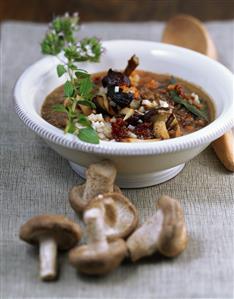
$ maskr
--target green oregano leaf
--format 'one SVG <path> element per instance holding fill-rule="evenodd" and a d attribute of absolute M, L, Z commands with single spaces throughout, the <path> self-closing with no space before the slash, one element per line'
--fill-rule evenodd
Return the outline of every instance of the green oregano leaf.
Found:
<path fill-rule="evenodd" d="M 74 64 L 70 63 L 69 65 L 68 63 L 68 66 L 71 70 L 76 71 L 77 70 L 77 66 Z"/>
<path fill-rule="evenodd" d="M 58 77 L 61 77 L 65 72 L 66 74 L 66 69 L 65 69 L 64 65 L 60 64 L 58 65 L 57 66 L 57 71 Z"/>
<path fill-rule="evenodd" d="M 91 122 L 85 115 L 81 114 L 79 114 L 78 117 L 78 123 L 79 123 L 84 126 L 87 127 L 91 126 Z"/>
<path fill-rule="evenodd" d="M 91 97 L 90 96 L 90 95 L 93 88 L 93 84 L 90 78 L 91 77 L 86 77 L 88 78 L 81 79 L 80 82 L 79 91 L 81 96 L 86 99 Z"/>
<path fill-rule="evenodd" d="M 95 144 L 99 144 L 99 138 L 97 133 L 92 127 L 88 127 L 86 128 L 80 129 L 79 132 L 78 136 L 80 140 L 90 143 Z"/>
<path fill-rule="evenodd" d="M 74 93 L 74 89 L 73 85 L 70 81 L 66 81 L 64 85 L 64 93 L 65 97 L 72 97 L 73 93 Z"/>
<path fill-rule="evenodd" d="M 67 113 L 68 112 L 66 108 L 63 104 L 54 104 L 52 107 L 53 111 L 58 112 L 63 112 Z"/>
<path fill-rule="evenodd" d="M 59 37 L 56 33 L 52 32 L 48 32 L 44 39 L 41 43 L 41 50 L 43 54 L 51 55 L 55 55 L 59 54 L 62 50 L 65 44 L 64 40 L 59 38 Z"/>
<path fill-rule="evenodd" d="M 76 77 L 80 79 L 85 78 L 91 77 L 90 76 L 90 75 L 87 71 L 79 69 L 75 72 Z"/>
<path fill-rule="evenodd" d="M 92 108 L 93 109 L 97 108 L 96 107 L 95 105 L 92 101 L 84 100 L 80 100 L 76 103 L 78 104 L 87 106 Z"/>

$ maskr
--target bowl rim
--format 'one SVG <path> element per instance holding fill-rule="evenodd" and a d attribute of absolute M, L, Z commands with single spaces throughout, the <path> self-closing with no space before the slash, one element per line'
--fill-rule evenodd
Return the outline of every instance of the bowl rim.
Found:
<path fill-rule="evenodd" d="M 234 126 L 234 115 L 232 115 L 232 111 L 234 111 L 234 99 L 232 102 L 231 109 L 223 113 L 207 126 L 193 133 L 183 136 L 171 139 L 154 142 L 140 142 L 132 143 L 105 141 L 102 141 L 98 144 L 92 144 L 81 141 L 75 136 L 71 134 L 66 134 L 61 130 L 48 123 L 40 116 L 36 120 L 27 110 L 26 112 L 21 102 L 21 91 L 23 87 L 24 81 L 34 69 L 40 65 L 47 64 L 49 60 L 54 59 L 54 57 L 48 56 L 39 60 L 27 68 L 21 75 L 17 81 L 14 88 L 14 104 L 16 112 L 21 120 L 31 129 L 37 134 L 48 141 L 64 147 L 80 151 L 85 152 L 118 156 L 136 156 L 162 154 L 186 150 L 208 144 L 222 135 Z M 206 60 L 215 65 L 228 76 L 232 78 L 233 86 L 234 84 L 234 77 L 231 71 L 230 71 L 220 63 L 211 59 L 204 55 L 191 50 L 176 46 L 157 42 L 140 40 L 123 40 L 114 40 L 102 41 L 105 48 L 108 44 L 119 43 L 124 43 L 128 42 L 132 44 L 144 44 L 150 46 L 154 46 L 173 51 L 173 50 L 185 55 L 192 55 Z"/>

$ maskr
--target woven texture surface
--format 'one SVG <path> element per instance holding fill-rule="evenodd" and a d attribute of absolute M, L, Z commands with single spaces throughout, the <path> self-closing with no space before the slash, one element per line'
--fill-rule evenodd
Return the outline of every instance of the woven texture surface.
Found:
<path fill-rule="evenodd" d="M 1 24 L 1 52 L 0 121 L 0 298 L 90 298 L 94 299 L 109 298 L 114 299 L 199 298 L 234 298 L 234 245 L 233 224 L 234 175 L 224 169 L 210 148 L 188 163 L 182 172 L 174 179 L 158 186 L 135 190 L 124 190 L 125 194 L 130 198 L 140 211 L 141 221 L 154 213 L 156 199 L 162 194 L 167 194 L 179 199 L 184 209 L 189 235 L 189 244 L 187 250 L 180 256 L 172 260 L 159 258 L 157 255 L 134 265 L 127 261 L 113 273 L 104 278 L 91 278 L 80 275 L 69 265 L 65 254 L 60 256 L 60 279 L 54 283 L 43 283 L 38 280 L 37 251 L 19 240 L 18 235 L 20 225 L 34 215 L 48 213 L 64 214 L 73 219 L 78 220 L 67 199 L 67 192 L 75 183 L 83 182 L 70 168 L 67 162 L 48 147 L 45 143 L 18 120 L 13 108 L 13 87 L 17 78 L 26 67 L 40 58 L 39 44 L 46 28 L 44 25 L 9 23 Z M 82 27 L 81 35 L 95 35 L 104 39 L 132 38 L 159 41 L 163 27 L 163 23 L 122 24 L 100 23 L 98 24 L 87 24 Z M 207 23 L 208 28 L 218 48 L 220 61 L 234 71 L 234 21 Z"/>

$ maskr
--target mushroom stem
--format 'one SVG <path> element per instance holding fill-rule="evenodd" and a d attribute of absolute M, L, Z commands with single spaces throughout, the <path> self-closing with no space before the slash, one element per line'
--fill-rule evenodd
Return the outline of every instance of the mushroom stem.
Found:
<path fill-rule="evenodd" d="M 150 218 L 149 218 L 143 226 L 138 229 L 131 235 L 127 241 L 127 245 L 131 255 L 131 260 L 135 261 L 145 256 L 148 256 L 154 253 L 157 249 L 158 242 L 159 240 L 164 218 L 162 211 L 160 209 L 156 212 L 157 213 Z"/>
<path fill-rule="evenodd" d="M 40 240 L 39 250 L 40 264 L 40 278 L 45 281 L 53 280 L 57 275 L 57 245 L 54 239 L 50 237 L 45 237 Z"/>
<path fill-rule="evenodd" d="M 166 126 L 166 122 L 168 118 L 168 115 L 166 114 L 160 114 L 162 115 L 158 115 L 155 120 L 154 123 L 153 127 L 154 135 L 156 138 L 167 139 L 171 138 L 170 137 Z"/>
<path fill-rule="evenodd" d="M 124 73 L 126 76 L 130 76 L 132 72 L 136 69 L 139 64 L 139 58 L 135 55 L 134 55 L 128 60 L 128 64 L 124 71 Z"/>
<path fill-rule="evenodd" d="M 84 215 L 84 221 L 87 226 L 88 242 L 89 244 L 94 246 L 95 250 L 102 251 L 107 251 L 109 247 L 108 244 L 105 233 L 105 229 L 104 218 L 102 214 L 102 211 L 98 208 L 93 208 L 88 210 L 87 210 Z"/>

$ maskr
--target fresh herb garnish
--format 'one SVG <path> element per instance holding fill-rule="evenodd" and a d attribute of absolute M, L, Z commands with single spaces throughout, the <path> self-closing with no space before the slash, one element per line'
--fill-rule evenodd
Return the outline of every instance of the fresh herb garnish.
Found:
<path fill-rule="evenodd" d="M 195 115 L 199 117 L 203 118 L 208 121 L 208 117 L 206 112 L 204 110 L 200 110 L 193 105 L 189 103 L 185 100 L 178 96 L 177 92 L 173 90 L 174 91 L 170 91 L 170 94 L 173 101 L 184 106 L 186 109 Z"/>
<path fill-rule="evenodd" d="M 85 70 L 78 68 L 77 63 L 87 61 L 94 62 L 98 62 L 103 51 L 101 43 L 96 37 L 89 38 L 85 38 L 79 41 L 76 40 L 75 33 L 79 27 L 79 17 L 77 13 L 70 17 L 68 13 L 63 16 L 55 18 L 49 26 L 49 28 L 41 44 L 41 50 L 43 54 L 52 55 L 57 56 L 61 62 L 57 67 L 57 73 L 58 77 L 66 76 L 67 79 L 64 85 L 64 95 L 66 99 L 66 106 L 62 104 L 52 106 L 55 112 L 66 112 L 68 121 L 65 130 L 65 131 L 77 135 L 82 140 L 91 143 L 99 143 L 99 139 L 95 130 L 91 127 L 91 123 L 85 115 L 80 112 L 79 105 L 83 105 L 88 107 L 91 109 L 96 109 L 95 105 L 92 101 L 93 95 L 93 89 L 94 85 L 89 74 Z M 62 51 L 66 60 L 62 60 L 60 56 L 58 56 Z M 84 127 L 79 126 L 75 124 L 81 124 Z"/>
<path fill-rule="evenodd" d="M 72 97 L 74 93 L 75 88 L 74 87 L 71 81 L 66 81 L 64 85 L 64 93 L 65 97 L 72 98 Z"/>
<path fill-rule="evenodd" d="M 97 108 L 96 107 L 94 103 L 90 101 L 86 100 L 80 100 L 76 102 L 80 105 L 82 105 L 87 106 L 92 108 L 93 109 Z"/>
<path fill-rule="evenodd" d="M 73 112 L 70 106 L 66 107 L 62 104 L 57 104 L 53 105 L 53 110 L 56 112 L 63 112 L 67 114 L 68 121 L 65 129 L 65 133 L 71 133 L 78 136 L 80 140 L 90 143 L 98 144 L 99 142 L 99 138 L 97 132 L 91 127 L 91 123 L 89 119 L 84 115 L 78 112 Z M 75 125 L 77 123 L 80 125 Z"/>
<path fill-rule="evenodd" d="M 62 104 L 54 104 L 52 108 L 53 108 L 53 111 L 58 112 L 62 112 L 67 113 L 67 111 L 66 107 Z"/>
<path fill-rule="evenodd" d="M 67 43 L 75 43 L 75 41 L 74 32 L 78 30 L 78 27 L 79 17 L 77 13 L 73 14 L 73 16 L 68 16 L 70 15 L 66 13 L 64 16 L 55 18 L 49 25 L 48 31 L 41 44 L 41 49 L 43 54 L 53 55 L 57 55 L 58 54 L 63 50 Z"/>
<path fill-rule="evenodd" d="M 99 143 L 99 138 L 97 133 L 92 127 L 88 127 L 86 128 L 80 129 L 78 136 L 80 140 L 90 143 L 97 144 Z"/>
<path fill-rule="evenodd" d="M 57 71 L 58 77 L 60 77 L 64 74 L 66 73 L 66 67 L 65 69 L 64 65 L 59 64 L 58 66 L 57 64 Z"/>

